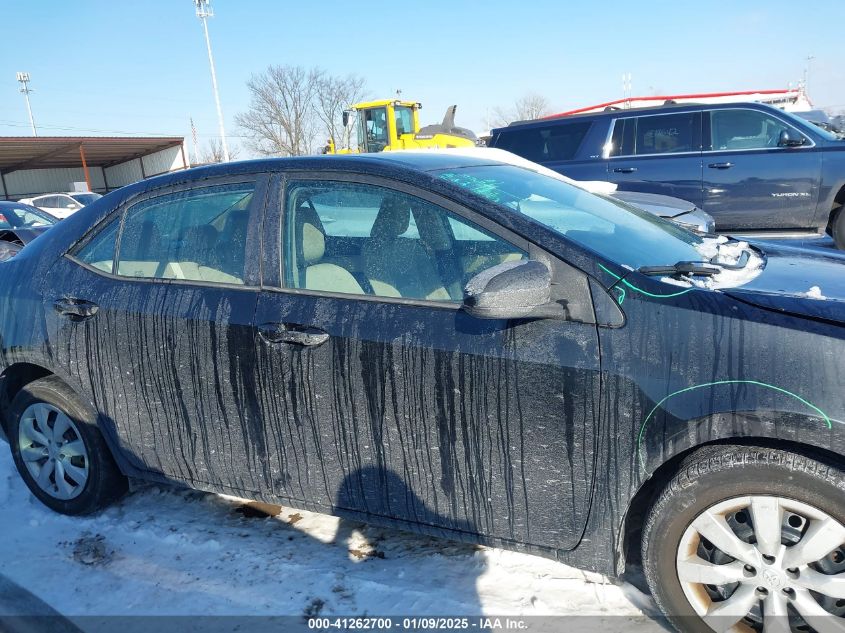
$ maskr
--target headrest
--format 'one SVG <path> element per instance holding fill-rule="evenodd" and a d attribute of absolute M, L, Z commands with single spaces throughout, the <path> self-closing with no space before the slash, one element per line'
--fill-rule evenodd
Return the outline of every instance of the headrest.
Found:
<path fill-rule="evenodd" d="M 182 236 L 182 241 L 189 245 L 194 244 L 200 249 L 210 249 L 215 246 L 218 238 L 217 231 L 212 225 L 203 225 L 191 226 L 186 228 Z"/>
<path fill-rule="evenodd" d="M 410 223 L 411 211 L 408 202 L 397 196 L 388 195 L 383 199 L 378 213 L 371 230 L 370 236 L 377 239 L 393 239 L 405 233 L 408 229 Z"/>
<path fill-rule="evenodd" d="M 146 220 L 137 225 L 129 225 L 128 231 L 125 227 L 121 240 L 121 247 L 120 260 L 125 261 L 151 261 L 158 257 L 160 246 L 160 233 L 154 221 Z"/>
<path fill-rule="evenodd" d="M 296 210 L 295 219 L 299 234 L 302 252 L 302 256 L 304 265 L 310 265 L 318 262 L 322 259 L 325 252 L 325 240 L 324 231 L 321 220 L 315 211 L 309 206 L 303 204 Z"/>
<path fill-rule="evenodd" d="M 231 235 L 238 233 L 245 234 L 249 220 L 249 212 L 242 210 L 229 211 L 224 227 L 224 234 Z"/>

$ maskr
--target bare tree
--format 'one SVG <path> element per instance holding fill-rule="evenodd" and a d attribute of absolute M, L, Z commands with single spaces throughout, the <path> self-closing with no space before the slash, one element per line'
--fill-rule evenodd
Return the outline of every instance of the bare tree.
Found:
<path fill-rule="evenodd" d="M 351 104 L 363 99 L 365 80 L 353 75 L 342 78 L 334 77 L 317 68 L 308 69 L 298 66 L 270 66 L 264 73 L 252 76 L 247 85 L 251 96 L 249 110 L 236 116 L 236 122 L 246 137 L 246 146 L 259 155 L 283 155 L 290 156 L 310 154 L 323 145 L 330 136 L 340 143 L 349 143 L 348 132 L 342 127 L 342 112 Z"/>
<path fill-rule="evenodd" d="M 314 105 L 322 74 L 319 69 L 308 69 L 298 66 L 270 66 L 262 75 L 253 75 L 247 84 L 251 96 L 249 109 L 235 118 L 247 139 L 246 143 L 250 149 L 260 155 L 268 156 L 275 155 L 293 156 L 311 154 L 314 148 L 315 127 Z"/>
<path fill-rule="evenodd" d="M 327 138 L 333 138 L 338 147 L 350 147 L 352 128 L 342 126 L 342 114 L 350 105 L 364 100 L 366 92 L 364 79 L 355 75 L 349 75 L 344 78 L 323 75 L 318 88 L 316 102 L 316 116 L 321 122 Z"/>
<path fill-rule="evenodd" d="M 217 138 L 212 138 L 207 144 L 201 158 L 203 164 L 216 163 L 220 163 L 224 162 L 225 158 L 222 146 L 222 142 Z M 234 160 L 238 157 L 239 153 L 237 148 L 231 147 L 229 151 L 229 156 L 230 160 Z"/>
<path fill-rule="evenodd" d="M 516 100 L 512 106 L 507 108 L 498 107 L 493 109 L 491 120 L 491 127 L 497 127 L 504 126 L 514 121 L 523 120 L 530 120 L 537 119 L 549 114 L 550 109 L 548 101 L 545 97 L 536 93 L 529 93 Z"/>

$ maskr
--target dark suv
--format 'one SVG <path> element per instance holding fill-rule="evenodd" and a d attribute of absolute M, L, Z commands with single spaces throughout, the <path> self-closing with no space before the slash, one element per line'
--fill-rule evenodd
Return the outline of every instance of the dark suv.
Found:
<path fill-rule="evenodd" d="M 845 142 L 835 135 L 789 113 L 756 102 L 713 105 L 675 104 L 654 108 L 618 110 L 516 123 L 493 131 L 489 145 L 512 152 L 579 180 L 610 180 L 622 189 L 665 194 L 690 201 L 714 217 L 718 231 L 778 230 L 829 231 L 840 248 L 845 248 L 845 213 L 839 212 L 845 200 Z"/>

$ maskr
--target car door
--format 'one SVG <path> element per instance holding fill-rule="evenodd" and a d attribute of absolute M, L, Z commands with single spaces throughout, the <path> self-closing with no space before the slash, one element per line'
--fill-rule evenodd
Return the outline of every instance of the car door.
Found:
<path fill-rule="evenodd" d="M 266 275 L 257 310 L 256 367 L 260 406 L 270 440 L 268 455 L 279 498 L 374 517 L 563 548 L 575 547 L 585 524 L 592 478 L 599 389 L 599 358 L 596 326 L 592 324 L 556 319 L 510 321 L 473 319 L 459 308 L 466 278 L 499 263 L 528 257 L 534 247 L 470 211 L 400 183 L 344 175 L 291 175 L 271 209 L 285 209 L 282 217 L 265 228 Z M 561 263 L 582 293 L 587 293 L 586 278 Z"/>
<path fill-rule="evenodd" d="M 746 108 L 711 109 L 707 114 L 707 146 L 704 155 L 704 210 L 713 216 L 719 230 L 742 229 L 781 229 L 804 228 L 812 226 L 818 197 L 818 184 L 821 172 L 821 153 L 815 151 L 812 140 L 774 113 Z M 786 131 L 793 137 L 806 140 L 803 145 L 796 147 L 778 146 L 781 131 Z"/>
<path fill-rule="evenodd" d="M 95 407 L 104 415 L 106 431 L 117 441 L 130 465 L 155 476 L 222 491 L 270 492 L 270 484 L 263 468 L 265 444 L 258 421 L 251 378 L 254 361 L 252 324 L 258 295 L 259 233 L 265 188 L 263 176 L 249 175 L 229 180 L 204 180 L 201 184 L 158 189 L 133 200 L 97 227 L 83 244 L 53 267 L 46 287 L 60 290 L 45 299 L 50 343 L 69 373 L 88 389 Z"/>
<path fill-rule="evenodd" d="M 617 184 L 620 190 L 624 190 L 660 194 L 679 198 L 700 206 L 702 169 L 701 148 L 701 114 L 695 111 L 661 113 L 615 119 L 608 146 L 607 179 Z"/>

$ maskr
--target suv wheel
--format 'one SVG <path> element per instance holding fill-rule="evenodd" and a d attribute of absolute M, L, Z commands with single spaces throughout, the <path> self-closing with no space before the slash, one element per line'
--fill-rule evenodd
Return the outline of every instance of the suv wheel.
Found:
<path fill-rule="evenodd" d="M 15 396 L 10 409 L 9 440 L 15 464 L 25 483 L 37 498 L 54 511 L 71 515 L 87 514 L 102 509 L 124 494 L 127 489 L 127 480 L 120 472 L 96 424 L 95 416 L 66 384 L 52 375 L 27 385 Z"/>
<path fill-rule="evenodd" d="M 691 457 L 666 487 L 652 508 L 643 533 L 643 558 L 646 577 L 655 600 L 671 621 L 682 631 L 810 631 L 845 631 L 845 473 L 840 469 L 803 456 L 779 450 L 726 445 Z"/>

